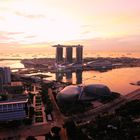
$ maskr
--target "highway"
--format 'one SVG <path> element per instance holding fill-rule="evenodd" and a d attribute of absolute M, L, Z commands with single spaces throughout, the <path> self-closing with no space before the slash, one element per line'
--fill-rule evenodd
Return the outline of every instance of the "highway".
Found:
<path fill-rule="evenodd" d="M 77 114 L 78 115 L 73 115 L 72 118 L 73 119 L 76 121 L 80 120 L 83 121 L 88 121 L 95 118 L 97 115 L 107 112 L 111 113 L 112 111 L 112 114 L 115 110 L 116 109 L 120 107 L 122 105 L 129 101 L 137 99 L 140 99 L 140 89 L 138 89 L 124 96 L 122 96 L 113 101 L 108 103 L 96 108 L 94 108 L 86 112 Z"/>

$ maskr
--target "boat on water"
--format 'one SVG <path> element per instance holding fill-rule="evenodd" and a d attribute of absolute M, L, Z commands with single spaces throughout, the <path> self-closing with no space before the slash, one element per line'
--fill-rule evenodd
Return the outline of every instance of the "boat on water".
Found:
<path fill-rule="evenodd" d="M 133 82 L 129 84 L 134 85 L 140 86 L 140 81 L 136 81 L 138 82 Z"/>

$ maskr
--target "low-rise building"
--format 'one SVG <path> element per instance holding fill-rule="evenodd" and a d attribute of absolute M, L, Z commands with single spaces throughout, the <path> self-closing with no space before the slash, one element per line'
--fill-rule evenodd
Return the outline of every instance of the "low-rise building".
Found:
<path fill-rule="evenodd" d="M 3 101 L 0 101 L 0 122 L 5 122 L 17 120 L 23 120 L 27 117 L 28 113 L 28 104 L 27 106 L 28 101 L 27 97 L 23 97 L 25 98 L 19 98 L 21 99 L 15 98 L 17 99 L 11 99 Z"/>

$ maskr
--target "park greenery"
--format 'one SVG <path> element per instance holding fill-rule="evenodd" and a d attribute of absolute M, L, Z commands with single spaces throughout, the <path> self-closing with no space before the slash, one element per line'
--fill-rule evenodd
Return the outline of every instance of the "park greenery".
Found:
<path fill-rule="evenodd" d="M 4 101 L 8 99 L 8 96 L 5 94 L 0 94 L 0 101 Z"/>
<path fill-rule="evenodd" d="M 99 101 L 103 103 L 107 103 L 112 101 L 120 97 L 120 94 L 115 92 L 112 92 L 111 95 L 107 96 L 104 96 L 100 97 Z"/>
<path fill-rule="evenodd" d="M 66 115 L 71 115 L 84 112 L 88 110 L 90 107 L 91 109 L 92 104 L 89 102 L 83 102 L 77 101 L 72 103 L 68 104 L 70 103 L 65 103 L 65 105 L 59 105 L 60 107 L 61 112 L 65 114 Z"/>
<path fill-rule="evenodd" d="M 43 103 L 45 107 L 45 111 L 46 115 L 51 113 L 53 109 L 53 106 L 50 98 L 48 94 L 48 90 L 49 88 L 46 84 L 42 84 L 41 87 L 40 93 L 42 100 Z"/>
<path fill-rule="evenodd" d="M 77 127 L 76 126 L 73 120 L 69 119 L 71 120 L 67 120 L 63 126 L 66 130 L 67 131 L 67 135 L 70 140 L 89 140 L 87 136 L 87 135 L 82 132 L 82 129 L 81 129 Z"/>
<path fill-rule="evenodd" d="M 33 99 L 35 95 L 30 92 L 28 94 L 29 98 L 29 102 L 32 103 L 33 103 Z"/>
<path fill-rule="evenodd" d="M 37 116 L 42 116 L 42 111 L 36 111 L 35 114 Z"/>
<path fill-rule="evenodd" d="M 29 109 L 29 118 L 31 118 L 32 119 L 34 115 L 35 111 L 34 112 L 34 107 L 30 106 Z"/>
<path fill-rule="evenodd" d="M 138 116 L 139 118 L 140 114 L 140 100 L 134 100 L 130 102 L 128 102 L 124 105 L 117 109 L 116 110 L 116 114 L 117 114 L 124 117 L 130 116 L 131 117 L 137 117 Z"/>
<path fill-rule="evenodd" d="M 116 110 L 115 113 L 109 114 L 98 115 L 97 117 L 88 124 L 81 126 L 80 127 L 81 131 L 82 131 L 89 137 L 95 140 L 131 140 L 140 139 L 140 121 L 134 121 L 140 117 L 140 100 L 134 100 L 129 102 L 128 102 Z"/>
<path fill-rule="evenodd" d="M 60 140 L 60 134 L 59 134 L 61 130 L 61 128 L 59 127 L 56 126 L 52 127 L 50 132 L 46 134 L 45 135 L 45 140 Z"/>
<path fill-rule="evenodd" d="M 43 117 L 35 117 L 35 122 L 43 122 Z"/>

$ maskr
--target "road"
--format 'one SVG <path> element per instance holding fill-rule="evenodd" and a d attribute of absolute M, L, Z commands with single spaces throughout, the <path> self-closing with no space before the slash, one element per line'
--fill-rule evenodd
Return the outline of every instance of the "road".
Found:
<path fill-rule="evenodd" d="M 138 89 L 124 96 L 122 96 L 113 101 L 108 103 L 96 108 L 90 110 L 86 112 L 75 115 L 72 116 L 73 119 L 77 121 L 80 120 L 84 121 L 88 121 L 92 119 L 96 116 L 105 112 L 114 112 L 116 108 L 118 108 L 122 105 L 129 101 L 137 99 L 140 99 L 140 89 Z"/>
<path fill-rule="evenodd" d="M 66 131 L 63 127 L 64 122 L 65 118 L 62 113 L 61 113 L 57 104 L 52 93 L 52 90 L 51 89 L 47 90 L 50 92 L 48 92 L 52 102 L 53 106 L 53 110 L 52 115 L 53 113 L 54 121 L 58 122 L 57 123 L 57 125 L 61 126 L 61 133 L 60 131 L 61 140 L 68 140 Z"/>

